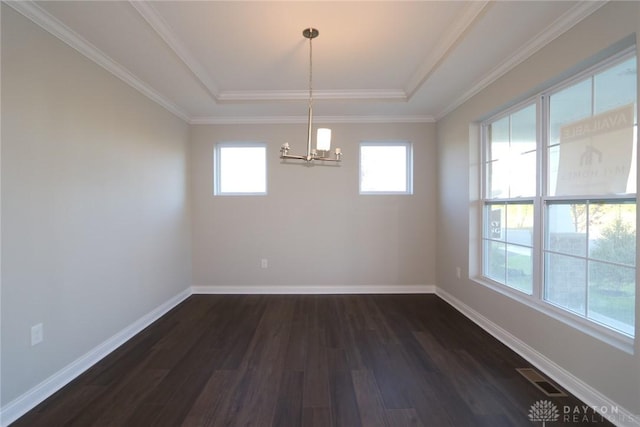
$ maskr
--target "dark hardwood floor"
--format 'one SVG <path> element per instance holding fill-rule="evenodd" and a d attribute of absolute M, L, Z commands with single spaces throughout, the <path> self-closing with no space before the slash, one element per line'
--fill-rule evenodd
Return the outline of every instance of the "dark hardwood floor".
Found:
<path fill-rule="evenodd" d="M 530 365 L 435 295 L 321 295 L 310 296 L 238 295 L 194 295 L 17 421 L 13 426 L 307 426 L 438 426 L 540 426 L 542 422 L 529 420 L 530 408 L 540 400 L 556 406 L 559 416 L 552 426 L 608 425 L 591 412 L 588 420 L 564 419 L 563 408 L 581 404 L 574 397 L 548 397 L 521 376 L 515 369 Z"/>

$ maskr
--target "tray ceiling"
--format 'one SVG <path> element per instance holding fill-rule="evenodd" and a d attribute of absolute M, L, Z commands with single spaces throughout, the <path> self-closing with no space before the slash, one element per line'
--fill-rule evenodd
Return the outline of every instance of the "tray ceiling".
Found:
<path fill-rule="evenodd" d="M 600 7 L 605 2 L 511 1 L 254 1 L 24 1 L 6 3 L 189 123 L 262 123 L 305 122 L 308 91 L 309 46 L 302 34 L 303 28 L 316 27 L 321 33 L 313 42 L 314 107 L 316 122 L 433 121 L 452 110 L 474 94 Z"/>

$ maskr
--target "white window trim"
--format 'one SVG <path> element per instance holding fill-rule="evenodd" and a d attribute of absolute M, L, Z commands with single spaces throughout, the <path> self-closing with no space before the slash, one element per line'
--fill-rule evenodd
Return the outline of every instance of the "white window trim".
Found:
<path fill-rule="evenodd" d="M 634 341 L 640 332 L 637 327 L 638 319 L 633 337 L 604 325 L 599 324 L 596 320 L 575 314 L 544 299 L 543 257 L 543 226 L 544 204 L 548 201 L 565 199 L 565 197 L 548 196 L 542 186 L 546 181 L 546 162 L 548 134 L 541 133 L 547 131 L 547 118 L 542 114 L 548 107 L 549 96 L 600 70 L 608 68 L 636 54 L 635 44 L 559 82 L 538 92 L 524 100 L 507 108 L 477 123 L 479 135 L 477 147 L 480 161 L 479 180 L 480 188 L 477 213 L 478 238 L 473 263 L 470 265 L 470 280 L 517 301 L 531 308 L 623 351 L 630 354 L 634 354 Z M 499 202 L 503 199 L 486 199 L 484 193 L 486 186 L 486 123 L 496 121 L 532 103 L 537 105 L 538 142 L 537 193 L 534 199 L 534 216 L 533 287 L 532 296 L 523 292 L 493 280 L 483 275 L 484 227 L 484 201 L 489 200 Z M 631 195 L 608 195 L 605 200 L 628 199 Z M 636 290 L 636 306 L 640 300 L 640 296 Z M 637 194 L 631 196 L 637 202 Z M 471 269 L 472 265 L 477 266 L 473 272 Z M 640 106 L 640 99 L 635 103 Z"/>
<path fill-rule="evenodd" d="M 364 141 L 360 142 L 359 146 L 358 161 L 359 165 L 358 170 L 358 187 L 359 195 L 413 195 L 413 143 L 406 141 L 388 140 L 390 141 Z M 404 191 L 362 191 L 361 188 L 362 184 L 361 179 L 362 174 L 361 153 L 360 151 L 363 146 L 404 146 L 406 149 L 406 181 L 407 189 Z"/>
<path fill-rule="evenodd" d="M 268 163 L 267 144 L 263 142 L 222 142 L 214 144 L 213 155 L 213 195 L 217 197 L 220 196 L 264 196 L 268 194 Z M 245 147 L 261 147 L 265 149 L 265 192 L 222 192 L 220 188 L 220 154 L 219 156 L 220 149 L 226 147 L 242 148 Z"/>

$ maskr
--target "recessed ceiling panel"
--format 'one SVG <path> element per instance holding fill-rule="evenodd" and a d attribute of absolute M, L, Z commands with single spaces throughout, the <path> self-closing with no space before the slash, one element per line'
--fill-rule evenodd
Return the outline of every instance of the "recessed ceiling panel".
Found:
<path fill-rule="evenodd" d="M 465 6 L 465 2 L 158 2 L 153 5 L 174 33 L 195 56 L 200 59 L 221 91 L 249 91 L 298 90 L 307 88 L 309 53 L 308 41 L 302 35 L 302 29 L 309 27 L 317 28 L 321 34 L 313 42 L 313 63 L 314 85 L 320 90 L 402 89 L 423 59 Z"/>

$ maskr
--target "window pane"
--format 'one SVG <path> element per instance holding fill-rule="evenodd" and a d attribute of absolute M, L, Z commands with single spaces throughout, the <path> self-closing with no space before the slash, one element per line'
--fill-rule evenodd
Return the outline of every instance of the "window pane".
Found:
<path fill-rule="evenodd" d="M 636 203 L 594 203 L 589 205 L 589 256 L 593 259 L 589 261 L 589 309 L 588 316 L 594 320 L 630 335 L 634 334 L 635 316 L 635 293 L 636 287 L 635 276 L 636 254 Z"/>
<path fill-rule="evenodd" d="M 625 60 L 625 61 L 594 76 L 594 90 L 595 92 L 594 113 L 597 114 L 629 104 L 635 103 L 636 99 L 636 57 Z"/>
<path fill-rule="evenodd" d="M 519 290 L 528 294 L 532 294 L 532 273 L 533 269 L 532 252 L 531 248 L 512 245 L 507 245 L 506 252 L 507 261 L 506 284 L 511 287 Z"/>
<path fill-rule="evenodd" d="M 410 150 L 408 144 L 402 143 L 400 144 L 382 144 L 370 145 L 362 144 L 360 148 L 360 192 L 365 193 L 377 192 L 386 193 L 410 193 L 410 177 L 408 167 L 410 157 Z"/>
<path fill-rule="evenodd" d="M 633 335 L 635 320 L 635 269 L 622 267 L 594 261 L 590 261 L 589 266 L 589 294 L 588 317 L 596 321 L 628 334 Z"/>
<path fill-rule="evenodd" d="M 528 246 L 532 246 L 533 242 L 532 238 L 533 228 L 533 204 L 509 204 L 507 207 L 506 221 L 507 219 L 506 240 L 508 242 Z"/>
<path fill-rule="evenodd" d="M 536 193 L 536 150 L 537 144 L 536 121 L 536 106 L 533 104 L 511 115 L 511 134 L 510 161 L 511 165 L 510 182 L 510 193 L 509 197 L 521 197 L 534 196 Z"/>
<path fill-rule="evenodd" d="M 536 149 L 537 145 L 536 124 L 536 105 L 532 104 L 488 125 L 488 136 L 489 140 L 486 166 L 487 186 L 486 194 L 488 198 L 504 198 L 527 197 L 535 196 L 536 190 Z"/>
<path fill-rule="evenodd" d="M 485 205 L 485 212 L 486 224 L 484 236 L 485 238 L 504 241 L 506 237 L 505 229 L 506 223 L 506 210 L 504 204 L 498 205 L 492 205 Z"/>
<path fill-rule="evenodd" d="M 550 99 L 550 145 L 559 147 L 557 155 L 549 156 L 549 184 L 548 189 L 550 195 L 575 195 L 579 196 L 634 193 L 636 189 L 635 182 L 635 160 L 636 142 L 635 131 L 636 73 L 635 59 L 634 57 L 552 95 Z"/>
<path fill-rule="evenodd" d="M 587 236 L 586 231 L 587 209 L 585 204 L 553 204 L 548 207 L 547 216 L 547 228 L 546 249 L 551 251 L 580 256 L 585 256 L 587 249 Z"/>
<path fill-rule="evenodd" d="M 513 198 L 518 197 L 533 197 L 536 193 L 536 152 L 526 152 L 528 153 L 519 154 L 512 157 L 511 160 L 510 176 L 509 181 L 510 182 L 509 197 Z"/>
<path fill-rule="evenodd" d="M 510 135 L 509 128 L 510 118 L 508 116 L 490 124 L 489 127 L 489 142 L 490 140 L 488 158 L 489 160 L 504 159 L 508 156 Z"/>
<path fill-rule="evenodd" d="M 506 283 L 506 245 L 503 243 L 491 241 L 485 241 L 485 252 L 487 256 L 486 259 L 485 274 L 487 277 L 500 283 Z"/>
<path fill-rule="evenodd" d="M 600 204 L 589 204 L 589 254 L 591 258 L 635 267 L 636 253 L 636 205 L 631 203 L 625 204 Z"/>
<path fill-rule="evenodd" d="M 556 254 L 546 253 L 545 276 L 546 274 L 545 298 L 548 301 L 559 306 L 575 312 L 584 316 L 586 303 L 586 260 L 578 258 Z"/>
<path fill-rule="evenodd" d="M 495 160 L 488 164 L 488 183 L 487 198 L 505 198 L 509 197 L 509 166 L 507 160 Z"/>
<path fill-rule="evenodd" d="M 219 158 L 217 164 L 219 169 L 217 174 L 218 182 L 218 194 L 253 193 L 266 193 L 266 147 L 262 146 L 218 146 L 218 154 Z"/>
<path fill-rule="evenodd" d="M 518 154 L 534 150 L 536 149 L 536 113 L 535 104 L 533 104 L 516 112 L 511 115 L 511 137 L 510 139 L 513 151 Z"/>
<path fill-rule="evenodd" d="M 633 336 L 634 329 L 636 229 L 635 225 L 636 209 L 635 203 L 595 203 L 587 201 L 583 203 L 553 203 L 548 206 L 546 250 L 576 255 L 572 257 L 547 253 L 545 266 L 547 279 L 546 288 L 546 300 L 562 306 L 599 323 Z M 588 264 L 588 276 L 584 278 L 584 266 Z M 585 295 L 584 283 L 588 283 L 588 294 Z M 583 312 L 585 299 L 587 303 L 587 311 Z"/>
<path fill-rule="evenodd" d="M 561 128 L 557 178 L 554 195 L 576 195 L 621 194 L 630 192 L 628 185 L 632 162 L 632 156 L 635 151 L 634 104 L 628 105 L 596 115 L 584 120 L 569 123 Z"/>
<path fill-rule="evenodd" d="M 549 128 L 549 145 L 554 145 L 560 143 L 560 130 L 562 126 L 591 116 L 592 112 L 592 84 L 590 78 L 573 85 L 554 94 L 550 98 L 549 115 L 550 119 Z"/>

